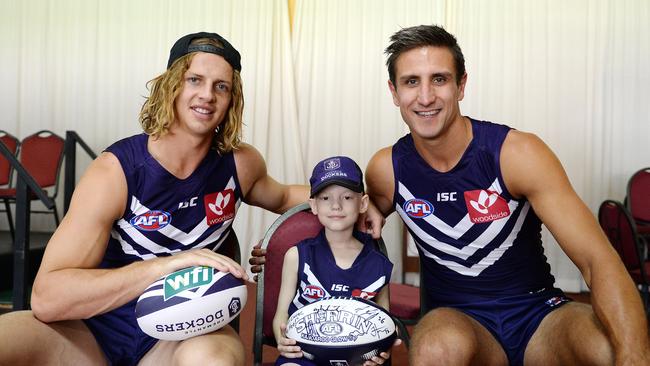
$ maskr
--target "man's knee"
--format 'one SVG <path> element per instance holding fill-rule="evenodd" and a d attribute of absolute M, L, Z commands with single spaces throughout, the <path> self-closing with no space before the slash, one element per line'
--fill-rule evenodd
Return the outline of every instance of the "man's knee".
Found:
<path fill-rule="evenodd" d="M 477 352 L 478 347 L 474 333 L 471 327 L 459 312 L 449 309 L 437 309 L 426 316 L 419 322 L 414 331 L 409 352 L 410 365 L 429 365 L 433 362 L 443 365 L 450 364 L 468 364 Z"/>
<path fill-rule="evenodd" d="M 614 350 L 604 328 L 589 305 L 574 303 L 570 303 L 552 312 L 544 319 L 531 339 L 526 350 L 526 364 L 535 365 L 564 364 L 607 365 L 614 365 Z"/>
<path fill-rule="evenodd" d="M 0 316 L 0 365 L 27 365 L 42 364 L 55 355 L 62 364 L 88 364 L 99 365 L 104 363 L 104 356 L 91 333 L 81 321 L 67 321 L 47 324 L 36 319 L 30 311 L 16 311 Z"/>
<path fill-rule="evenodd" d="M 175 353 L 173 364 L 179 366 L 194 366 L 198 365 L 215 366 L 225 365 L 242 366 L 245 364 L 245 359 L 244 350 L 242 349 L 240 353 L 236 354 L 227 349 L 223 349 L 217 352 L 215 349 L 202 351 L 197 349 L 191 350 L 186 348 Z"/>
<path fill-rule="evenodd" d="M 174 353 L 173 360 L 173 364 L 178 366 L 193 365 L 224 365 L 243 366 L 245 363 L 245 351 L 242 343 L 237 334 L 229 326 L 219 331 L 183 341 Z"/>

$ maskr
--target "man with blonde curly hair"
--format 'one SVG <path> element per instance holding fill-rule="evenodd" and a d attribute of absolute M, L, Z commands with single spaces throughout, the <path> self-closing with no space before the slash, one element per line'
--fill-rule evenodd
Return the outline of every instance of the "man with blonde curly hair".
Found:
<path fill-rule="evenodd" d="M 150 82 L 151 93 L 141 109 L 140 120 L 145 133 L 126 138 L 108 147 L 90 166 L 76 188 L 69 211 L 49 242 L 33 288 L 31 302 L 33 311 L 9 313 L 0 318 L 0 364 L 133 365 L 149 365 L 189 363 L 228 365 L 243 365 L 245 361 L 244 347 L 236 332 L 229 325 L 215 332 L 177 342 L 156 340 L 144 334 L 137 325 L 134 313 L 135 301 L 147 286 L 165 274 L 190 266 L 210 266 L 246 279 L 246 271 L 232 259 L 215 252 L 231 231 L 231 226 L 241 201 L 279 213 L 309 198 L 309 187 L 280 184 L 268 175 L 263 157 L 253 147 L 241 142 L 243 102 L 240 55 L 228 41 L 215 33 L 195 33 L 180 38 L 171 49 L 167 70 Z M 152 216 L 160 217 L 155 228 L 145 226 L 140 218 Z"/>

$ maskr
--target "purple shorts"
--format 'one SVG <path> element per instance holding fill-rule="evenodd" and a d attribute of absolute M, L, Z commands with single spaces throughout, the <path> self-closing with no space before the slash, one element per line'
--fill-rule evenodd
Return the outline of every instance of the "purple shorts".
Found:
<path fill-rule="evenodd" d="M 529 341 L 546 315 L 571 301 L 561 290 L 554 288 L 544 289 L 529 293 L 470 303 L 453 305 L 440 305 L 458 310 L 470 316 L 486 328 L 500 344 L 505 352 L 511 366 L 523 365 L 525 351 Z"/>

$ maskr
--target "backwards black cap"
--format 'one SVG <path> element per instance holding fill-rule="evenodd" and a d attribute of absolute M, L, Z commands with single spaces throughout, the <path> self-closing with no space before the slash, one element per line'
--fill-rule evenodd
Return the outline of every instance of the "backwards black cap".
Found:
<path fill-rule="evenodd" d="M 168 70 L 174 62 L 179 58 L 187 54 L 194 52 L 203 52 L 215 54 L 221 56 L 236 70 L 241 71 L 240 54 L 226 39 L 215 33 L 200 32 L 198 33 L 189 34 L 177 40 L 171 49 L 167 67 Z M 192 40 L 199 38 L 206 38 L 218 41 L 223 45 L 223 48 L 216 47 L 212 45 L 205 44 L 201 45 L 191 45 Z"/>

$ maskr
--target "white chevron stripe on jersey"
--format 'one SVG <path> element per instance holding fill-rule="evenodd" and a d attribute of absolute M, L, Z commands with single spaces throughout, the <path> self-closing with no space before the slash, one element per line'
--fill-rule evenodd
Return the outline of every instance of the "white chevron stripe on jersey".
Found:
<path fill-rule="evenodd" d="M 193 248 L 200 249 L 212 243 L 217 239 L 221 237 L 220 242 L 212 249 L 216 250 L 226 238 L 222 237 L 222 233 L 230 227 L 234 218 L 222 222 L 221 226 L 200 242 L 196 243 L 196 241 L 209 227 L 205 218 L 200 221 L 200 223 L 195 226 L 190 233 L 186 233 L 170 224 L 159 230 L 158 232 L 179 243 L 185 246 L 192 245 Z M 119 228 L 135 242 L 143 248 L 154 254 L 161 254 L 165 253 L 169 254 L 180 251 L 181 249 L 171 250 L 156 243 L 144 235 L 136 228 L 124 219 L 120 219 L 117 223 Z M 140 254 L 127 242 L 119 232 L 112 230 L 110 235 L 119 242 L 124 253 L 134 255 L 144 259 L 149 259 L 155 257 L 155 255 L 145 254 Z M 137 197 L 133 196 L 131 202 L 131 210 L 136 215 L 140 215 L 152 210 L 140 202 Z M 234 178 L 231 177 L 225 188 L 235 189 L 235 185 Z M 240 198 L 235 204 L 235 212 L 237 212 L 241 202 Z"/>
<path fill-rule="evenodd" d="M 507 249 L 511 247 L 519 232 L 530 208 L 530 204 L 526 202 L 523 207 L 511 232 L 501 245 L 493 250 L 479 262 L 469 267 L 453 261 L 443 260 L 434 254 L 429 252 L 427 248 L 420 244 L 418 240 L 414 240 L 424 255 L 435 260 L 439 264 L 444 266 L 462 275 L 476 277 L 484 270 L 493 264 L 505 253 Z"/>
<path fill-rule="evenodd" d="M 113 229 L 111 232 L 111 237 L 119 242 L 124 253 L 137 256 L 143 259 L 148 259 L 155 258 L 157 255 L 165 253 L 170 254 L 181 251 L 181 249 L 170 250 L 170 249 L 159 245 L 143 235 L 140 231 L 128 224 L 128 226 L 122 228 L 125 234 L 129 236 L 134 241 L 143 248 L 153 254 L 142 254 L 138 252 L 125 240 L 123 238 L 120 233 Z M 233 219 L 224 221 L 223 225 L 202 241 L 193 246 L 194 249 L 199 249 L 204 247 L 211 243 L 221 235 L 225 230 L 229 228 Z M 224 235 L 213 249 L 214 250 L 218 249 L 226 238 Z M 120 226 L 122 226 L 120 221 Z"/>
<path fill-rule="evenodd" d="M 474 225 L 471 220 L 469 214 L 466 214 L 453 228 L 435 215 L 435 205 L 434 207 L 434 213 L 422 219 L 430 224 L 446 235 L 456 240 L 464 234 Z M 410 200 L 416 198 L 401 182 L 398 182 L 398 191 L 404 200 L 405 202 Z M 501 194 L 502 190 L 497 178 L 488 189 Z M 397 204 L 395 208 L 402 209 Z"/>
<path fill-rule="evenodd" d="M 493 221 L 486 230 L 473 241 L 462 248 L 458 248 L 438 240 L 420 228 L 403 210 L 399 205 L 396 205 L 396 210 L 410 230 L 425 243 L 447 254 L 460 258 L 464 260 L 468 258 L 478 250 L 483 248 L 491 242 L 500 232 L 504 225 L 508 222 L 507 218 Z M 518 202 L 511 200 L 508 204 L 511 213 L 518 207 Z M 462 236 L 466 232 L 461 232 L 458 237 Z M 436 230 L 439 227 L 435 226 Z M 431 225 L 429 221 L 426 222 Z M 466 229 L 471 228 L 471 226 Z"/>
<path fill-rule="evenodd" d="M 126 254 L 137 256 L 145 260 L 149 259 L 156 258 L 156 255 L 148 253 L 144 254 L 141 254 L 137 251 L 126 241 L 122 237 L 118 231 L 112 228 L 111 233 L 111 237 L 119 242 L 121 246 L 123 252 Z M 159 247 L 159 253 L 171 253 L 169 249 L 153 244 Z M 150 252 L 152 250 L 148 249 Z"/>
<path fill-rule="evenodd" d="M 171 223 L 157 231 L 158 232 L 184 245 L 188 245 L 194 243 L 209 227 L 207 220 L 201 220 L 188 234 L 172 225 Z M 132 196 L 131 205 L 131 211 L 136 215 L 140 215 L 152 210 L 142 204 L 137 197 Z M 224 189 L 231 189 L 234 191 L 236 186 L 232 176 Z M 126 231 L 126 227 L 131 225 L 122 218 L 118 223 L 122 229 Z M 235 203 L 235 213 L 236 213 L 241 203 L 241 198 Z M 227 226 L 225 221 L 222 227 Z M 211 235 L 212 240 L 214 240 L 215 236 Z"/>
<path fill-rule="evenodd" d="M 307 285 L 312 285 L 320 287 L 324 292 L 324 297 L 329 297 L 331 296 L 328 292 L 313 273 L 310 268 L 309 264 L 305 263 L 303 271 L 307 275 L 307 279 L 308 283 L 301 281 L 300 285 L 303 293 Z M 300 299 L 307 300 L 300 296 L 300 292 L 297 291 L 295 296 L 293 300 L 293 304 L 299 309 L 305 305 L 299 301 Z M 315 299 L 309 302 L 313 302 Z"/>
<path fill-rule="evenodd" d="M 371 284 L 366 287 L 367 288 L 362 289 L 363 292 L 377 292 L 377 290 L 381 288 L 386 282 L 386 276 L 381 276 L 381 277 Z"/>

